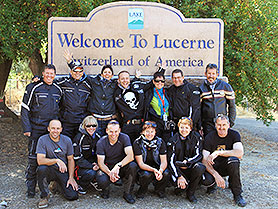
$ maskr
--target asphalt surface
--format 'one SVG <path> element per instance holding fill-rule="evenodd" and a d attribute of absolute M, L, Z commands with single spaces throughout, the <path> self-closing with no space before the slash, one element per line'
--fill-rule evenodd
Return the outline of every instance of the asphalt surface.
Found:
<path fill-rule="evenodd" d="M 232 128 L 239 129 L 243 129 L 255 136 L 257 136 L 263 138 L 268 141 L 271 141 L 278 142 L 278 122 L 272 122 L 270 126 L 268 126 L 264 125 L 262 121 L 257 121 L 256 119 L 250 118 L 237 118 L 235 122 L 235 126 Z"/>

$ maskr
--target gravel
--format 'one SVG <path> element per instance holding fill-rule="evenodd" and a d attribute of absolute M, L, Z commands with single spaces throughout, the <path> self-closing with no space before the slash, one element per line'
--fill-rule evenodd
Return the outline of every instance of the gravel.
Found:
<path fill-rule="evenodd" d="M 257 134 L 253 134 L 254 130 L 250 129 L 249 126 L 240 124 L 234 127 L 241 133 L 243 143 L 245 150 L 245 154 L 241 164 L 241 176 L 243 187 L 243 195 L 248 203 L 247 208 L 278 208 L 278 198 L 277 194 L 278 188 L 278 157 L 277 153 L 278 143 L 270 141 L 270 138 L 264 139 Z M 110 198 L 107 200 L 102 199 L 92 187 L 86 195 L 82 196 L 76 201 L 71 202 L 66 200 L 59 194 L 52 195 L 48 208 L 59 208 L 63 209 L 70 208 L 167 208 L 229 208 L 237 208 L 233 201 L 230 189 L 218 189 L 216 193 L 210 196 L 206 194 L 206 189 L 202 185 L 196 192 L 198 203 L 193 205 L 186 199 L 185 194 L 176 197 L 173 193 L 173 188 L 167 188 L 167 198 L 163 199 L 158 198 L 153 192 L 153 187 L 151 186 L 145 198 L 137 200 L 135 204 L 131 205 L 125 202 L 122 197 L 123 188 L 111 185 Z M 1 166 L 0 175 L 0 202 L 4 201 L 7 203 L 7 207 L 0 205 L 0 208 L 37 208 L 36 205 L 39 199 L 39 192 L 38 188 L 35 198 L 29 199 L 26 196 L 26 190 L 24 173 L 27 163 L 27 138 L 23 137 L 20 122 L 8 123 L 0 123 L 0 138 L 1 142 L 0 153 L 0 162 Z M 136 185 L 135 190 L 139 187 Z M 253 120 L 249 123 L 253 124 Z"/>

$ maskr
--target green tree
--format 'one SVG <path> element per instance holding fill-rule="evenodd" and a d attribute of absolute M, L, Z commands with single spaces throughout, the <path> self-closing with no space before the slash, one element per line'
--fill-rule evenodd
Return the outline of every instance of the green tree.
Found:
<path fill-rule="evenodd" d="M 224 0 L 220 1 L 214 0 L 160 0 L 152 2 L 158 2 L 167 4 L 176 8 L 181 11 L 186 18 L 221 18 L 225 24 L 224 57 L 224 73 L 228 78 L 236 93 L 236 100 L 239 105 L 246 96 L 257 115 L 257 118 L 262 120 L 267 124 L 274 119 L 270 111 L 278 107 L 277 54 L 278 31 L 277 28 L 278 2 L 275 0 Z M 31 70 L 37 74 L 36 69 L 43 69 L 39 66 L 43 63 L 40 53 L 41 43 L 46 41 L 47 33 L 47 21 L 50 16 L 87 16 L 90 11 L 95 7 L 114 1 L 108 0 L 91 0 L 87 1 L 81 0 L 59 0 L 61 1 L 47 0 L 2 0 L 1 4 L 0 27 L 0 94 L 4 87 L 2 82 L 10 67 L 13 59 L 18 56 L 25 56 L 29 57 Z"/>
<path fill-rule="evenodd" d="M 236 93 L 236 98 L 237 104 L 241 104 L 244 98 L 247 98 L 257 115 L 257 119 L 261 119 L 265 124 L 269 124 L 274 119 L 271 112 L 278 106 L 278 64 L 277 60 L 278 32 L 277 28 L 278 2 L 274 0 L 267 1 L 263 0 L 224 0 L 220 1 L 212 0 L 206 0 L 167 1 L 160 2 L 168 4 L 180 10 L 186 18 L 220 18 L 225 22 L 224 49 L 224 73 L 228 78 Z"/>
<path fill-rule="evenodd" d="M 40 75 L 44 64 L 40 51 L 43 41 L 47 40 L 47 22 L 50 17 L 55 16 L 87 16 L 88 12 L 92 10 L 93 7 L 89 1 L 65 0 L 15 0 L 2 0 L 0 4 L 1 8 L 0 11 L 0 98 L 3 98 L 4 90 L 13 60 L 17 57 L 25 58 L 26 56 L 29 60 L 29 66 L 34 74 Z"/>

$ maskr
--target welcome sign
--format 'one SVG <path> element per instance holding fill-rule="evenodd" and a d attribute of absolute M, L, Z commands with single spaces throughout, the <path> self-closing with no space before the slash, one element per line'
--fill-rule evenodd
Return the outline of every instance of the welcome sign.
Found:
<path fill-rule="evenodd" d="M 144 75 L 152 75 L 156 70 L 159 64 L 165 63 L 167 69 L 166 74 L 170 74 L 173 69 L 182 69 L 186 76 L 204 76 L 205 66 L 209 63 L 216 63 L 219 67 L 221 77 L 223 70 L 223 49 L 224 25 L 221 19 L 185 19 L 181 12 L 174 8 L 160 3 L 144 2 L 114 2 L 98 7 L 89 13 L 86 18 L 80 17 L 53 17 L 49 19 L 48 26 L 48 62 L 57 66 L 57 74 L 68 74 L 68 68 L 63 56 L 64 50 L 69 49 L 73 54 L 74 59 L 78 60 L 83 64 L 85 69 L 88 74 L 98 74 L 103 66 L 108 64 L 112 65 L 116 75 L 120 70 L 128 70 L 133 75 L 136 69 L 141 69 Z"/>

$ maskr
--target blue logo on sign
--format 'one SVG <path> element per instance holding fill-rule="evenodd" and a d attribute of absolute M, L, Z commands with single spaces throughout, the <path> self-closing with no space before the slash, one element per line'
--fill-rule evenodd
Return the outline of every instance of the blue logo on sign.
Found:
<path fill-rule="evenodd" d="M 143 29 L 144 27 L 144 13 L 143 9 L 139 8 L 130 8 L 128 11 L 128 28 L 131 29 Z"/>

